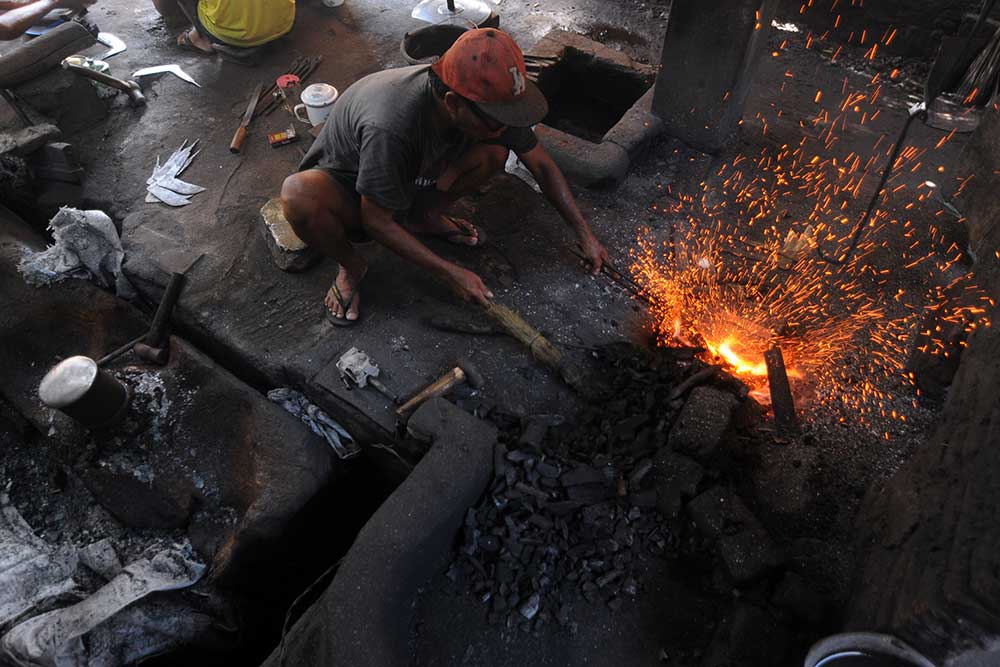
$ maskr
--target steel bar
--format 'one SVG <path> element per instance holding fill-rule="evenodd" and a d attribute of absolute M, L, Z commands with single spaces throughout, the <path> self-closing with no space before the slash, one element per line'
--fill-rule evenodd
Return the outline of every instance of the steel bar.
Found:
<path fill-rule="evenodd" d="M 771 401 L 776 423 L 780 429 L 786 432 L 794 432 L 798 430 L 798 423 L 794 403 L 783 357 L 780 348 L 775 345 L 764 353 L 764 357 L 767 370 Z"/>

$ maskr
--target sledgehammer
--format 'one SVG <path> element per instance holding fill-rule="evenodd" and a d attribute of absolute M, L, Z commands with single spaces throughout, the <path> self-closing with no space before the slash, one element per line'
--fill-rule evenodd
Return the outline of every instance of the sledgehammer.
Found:
<path fill-rule="evenodd" d="M 138 107 L 146 104 L 146 99 L 137 83 L 131 80 L 122 80 L 104 73 L 95 71 L 88 68 L 73 64 L 64 60 L 62 63 L 62 67 L 85 77 L 122 91 L 126 93 L 132 106 Z"/>
<path fill-rule="evenodd" d="M 170 352 L 169 345 L 168 326 L 172 311 L 179 297 L 184 281 L 184 273 L 172 273 L 149 330 L 144 338 L 144 342 L 135 343 L 133 350 L 136 355 L 144 361 L 162 366 L 169 361 Z"/>

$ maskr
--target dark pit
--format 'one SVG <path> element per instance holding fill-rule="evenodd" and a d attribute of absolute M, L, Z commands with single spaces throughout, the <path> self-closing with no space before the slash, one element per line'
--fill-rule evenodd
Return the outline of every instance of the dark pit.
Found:
<path fill-rule="evenodd" d="M 652 85 L 653 76 L 596 58 L 591 54 L 568 46 L 559 61 L 541 71 L 538 77 L 538 83 L 549 103 L 549 112 L 544 121 L 546 125 L 594 143 L 600 143 L 605 135 Z"/>

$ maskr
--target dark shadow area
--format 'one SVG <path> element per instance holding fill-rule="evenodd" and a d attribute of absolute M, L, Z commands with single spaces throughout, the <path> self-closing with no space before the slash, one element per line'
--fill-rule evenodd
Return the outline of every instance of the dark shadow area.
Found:
<path fill-rule="evenodd" d="M 651 77 L 596 59 L 592 55 L 573 48 L 566 48 L 564 57 L 555 64 L 546 68 L 539 74 L 538 83 L 549 102 L 549 113 L 544 120 L 545 124 L 586 140 L 599 144 L 605 135 L 649 88 L 653 81 Z"/>

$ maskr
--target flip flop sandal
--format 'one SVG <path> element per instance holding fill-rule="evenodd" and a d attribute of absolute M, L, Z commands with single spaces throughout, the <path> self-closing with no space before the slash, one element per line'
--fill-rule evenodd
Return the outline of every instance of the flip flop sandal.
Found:
<path fill-rule="evenodd" d="M 473 248 L 482 247 L 486 242 L 486 233 L 480 228 L 478 228 L 470 222 L 454 217 L 442 214 L 441 218 L 457 228 L 453 231 L 449 232 L 423 232 L 416 235 L 442 239 L 455 245 Z M 477 242 L 471 245 L 458 239 L 466 239 L 474 236 L 469 230 L 474 230 Z"/>
<path fill-rule="evenodd" d="M 189 30 L 185 30 L 177 37 L 177 45 L 184 49 L 201 55 L 208 56 L 215 55 L 215 51 L 205 51 L 194 44 L 190 39 L 189 34 Z"/>
<path fill-rule="evenodd" d="M 329 322 L 335 326 L 342 327 L 348 327 L 353 326 L 361 320 L 362 314 L 359 312 L 357 320 L 349 320 L 345 317 L 336 317 L 329 309 L 325 309 L 326 313 L 326 317 Z M 335 283 L 331 288 L 338 303 L 346 314 L 349 309 L 354 297 L 357 293 L 357 290 L 351 293 L 349 299 L 345 299 L 338 288 Z"/>

